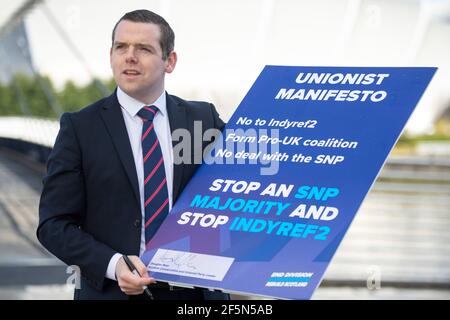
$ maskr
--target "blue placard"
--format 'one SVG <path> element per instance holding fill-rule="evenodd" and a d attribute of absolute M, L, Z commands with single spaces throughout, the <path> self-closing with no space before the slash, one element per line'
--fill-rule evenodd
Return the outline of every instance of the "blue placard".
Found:
<path fill-rule="evenodd" d="M 142 258 L 155 278 L 167 282 L 270 297 L 293 299 L 309 299 L 320 282 L 326 269 L 360 206 L 437 68 L 310 67 L 266 66 L 233 115 L 208 157 L 189 183 L 153 239 Z"/>

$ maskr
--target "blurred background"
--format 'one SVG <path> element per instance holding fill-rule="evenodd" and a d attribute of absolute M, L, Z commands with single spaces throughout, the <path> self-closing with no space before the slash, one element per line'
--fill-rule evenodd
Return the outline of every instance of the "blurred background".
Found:
<path fill-rule="evenodd" d="M 54 0 L 12 1 L 0 0 L 0 299 L 71 299 L 75 280 L 74 272 L 40 246 L 35 237 L 38 215 L 38 206 L 46 160 L 59 128 L 58 120 L 62 112 L 77 110 L 110 93 L 114 88 L 109 62 L 112 29 L 119 18 L 127 11 L 144 8 L 157 12 L 171 24 L 176 34 L 175 48 L 179 58 L 176 70 L 166 78 L 166 90 L 187 99 L 212 101 L 225 121 L 229 118 L 265 65 L 382 66 L 430 66 L 439 68 L 361 208 L 312 299 L 450 299 L 450 0 L 214 0 L 144 0 L 111 1 Z"/>

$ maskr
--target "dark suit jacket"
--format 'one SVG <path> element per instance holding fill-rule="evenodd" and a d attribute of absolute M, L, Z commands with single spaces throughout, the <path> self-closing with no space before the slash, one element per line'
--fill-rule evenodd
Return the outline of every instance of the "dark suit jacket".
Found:
<path fill-rule="evenodd" d="M 77 112 L 63 114 L 60 121 L 60 130 L 47 164 L 47 174 L 43 181 L 44 185 L 40 201 L 37 235 L 41 243 L 51 252 L 67 264 L 79 266 L 82 274 L 81 289 L 75 291 L 75 299 L 128 299 L 115 282 L 104 277 L 111 258 L 116 252 L 131 255 L 139 255 L 142 220 L 137 176 L 132 152 L 121 109 L 115 92 L 113 94 Z M 182 127 L 194 133 L 194 121 L 202 121 L 202 131 L 212 128 L 223 129 L 224 124 L 212 104 L 201 102 L 191 102 L 166 94 L 167 108 L 171 132 Z M 191 164 L 174 165 L 173 198 L 174 202 L 199 165 Z M 202 150 L 195 150 L 192 142 L 192 157 Z M 227 297 L 216 294 L 216 298 Z M 209 143 L 203 142 L 202 149 Z"/>

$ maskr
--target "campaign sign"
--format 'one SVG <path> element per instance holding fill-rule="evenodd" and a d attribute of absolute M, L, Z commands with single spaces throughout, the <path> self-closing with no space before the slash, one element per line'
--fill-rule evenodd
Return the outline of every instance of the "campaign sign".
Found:
<path fill-rule="evenodd" d="M 287 299 L 309 299 L 320 282 L 327 267 L 407 121 L 437 68 L 319 67 L 266 66 L 229 121 L 222 135 L 210 150 L 210 154 L 186 187 L 148 247 L 142 258 L 147 265 L 151 275 L 158 280 L 176 284 L 222 290 L 226 292 Z"/>

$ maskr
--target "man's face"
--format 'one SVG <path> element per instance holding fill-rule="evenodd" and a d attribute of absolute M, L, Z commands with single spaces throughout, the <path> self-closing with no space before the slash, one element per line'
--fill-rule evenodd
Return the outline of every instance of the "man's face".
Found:
<path fill-rule="evenodd" d="M 176 55 L 173 51 L 166 60 L 163 59 L 162 49 L 159 42 L 161 34 L 159 26 L 149 23 L 140 23 L 124 20 L 118 24 L 115 33 L 115 38 L 110 53 L 110 61 L 114 77 L 117 84 L 125 93 L 136 99 L 145 103 L 153 103 L 163 91 L 165 72 L 169 73 L 173 71 L 176 63 Z"/>

